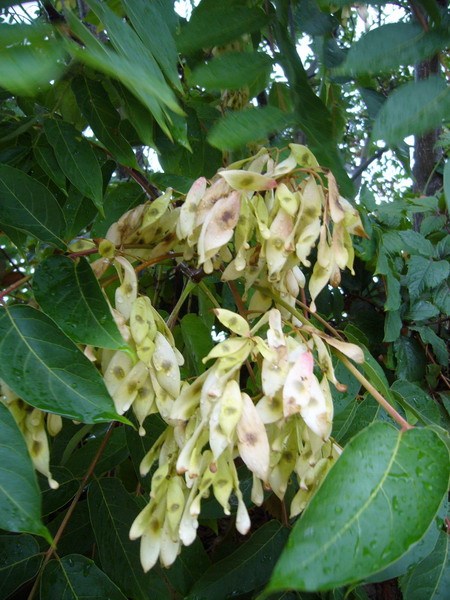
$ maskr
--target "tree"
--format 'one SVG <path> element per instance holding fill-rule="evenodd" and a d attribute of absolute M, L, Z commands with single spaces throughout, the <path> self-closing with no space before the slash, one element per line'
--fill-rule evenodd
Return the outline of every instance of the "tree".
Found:
<path fill-rule="evenodd" d="M 36 16 L 28 4 L 1 3 L 0 225 L 2 262 L 0 455 L 0 598 L 203 598 L 354 598 L 395 597 L 408 599 L 443 598 L 449 582 L 447 495 L 449 474 L 448 274 L 450 270 L 448 129 L 449 92 L 442 74 L 447 66 L 448 18 L 442 1 L 398 2 L 399 20 L 393 23 L 393 4 L 354 9 L 346 0 L 202 1 L 181 17 L 170 0 L 68 1 L 39 3 Z M 416 135 L 414 169 L 405 137 Z M 379 19 L 363 34 L 363 21 Z M 303 59 L 297 47 L 310 45 Z"/>

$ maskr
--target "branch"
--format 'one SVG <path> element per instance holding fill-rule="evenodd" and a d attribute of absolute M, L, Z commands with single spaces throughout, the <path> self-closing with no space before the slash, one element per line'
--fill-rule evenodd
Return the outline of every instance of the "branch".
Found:
<path fill-rule="evenodd" d="M 409 3 L 414 14 L 417 20 L 425 31 L 429 31 L 429 26 L 424 15 L 423 14 L 421 10 L 417 5 L 415 1 L 416 0 L 409 0 Z"/>
<path fill-rule="evenodd" d="M 97 464 L 109 440 L 116 425 L 116 422 L 112 422 L 109 427 L 82 481 L 76 494 L 73 499 L 61 524 L 56 534 L 55 535 L 53 544 L 46 553 L 38 574 L 29 595 L 27 600 L 32 600 L 36 592 L 43 572 L 46 565 L 54 553 L 57 545 L 71 517 L 82 494 L 88 481 L 92 475 Z"/>
<path fill-rule="evenodd" d="M 0 301 L 2 301 L 2 298 L 19 287 L 20 287 L 24 284 L 31 279 L 32 275 L 26 275 L 28 276 L 23 277 L 0 292 Z"/>
<path fill-rule="evenodd" d="M 354 376 L 374 398 L 392 417 L 402 428 L 402 431 L 413 428 L 391 405 L 345 356 L 335 348 L 330 348 L 333 352 L 346 367 Z M 254 287 L 273 299 L 299 320 L 304 323 L 310 325 L 309 320 L 304 317 L 300 312 L 293 308 L 286 302 L 276 297 L 276 295 L 270 292 L 265 292 L 266 289 L 256 285 Z"/>
<path fill-rule="evenodd" d="M 359 371 L 348 359 L 348 358 L 336 349 L 332 348 L 333 352 L 345 366 L 363 386 L 374 398 L 392 417 L 402 428 L 402 431 L 415 428 L 407 422 L 376 389 Z"/>
<path fill-rule="evenodd" d="M 370 164 L 382 156 L 388 149 L 388 147 L 384 147 L 386 148 L 381 148 L 375 152 L 372 156 L 369 157 L 358 166 L 351 175 L 351 179 L 354 181 L 367 169 Z"/>

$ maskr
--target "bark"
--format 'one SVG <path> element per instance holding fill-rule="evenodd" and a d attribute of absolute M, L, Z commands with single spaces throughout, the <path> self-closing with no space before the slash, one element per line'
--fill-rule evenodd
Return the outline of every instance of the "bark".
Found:
<path fill-rule="evenodd" d="M 442 175 L 435 170 L 435 166 L 442 159 L 442 149 L 434 147 L 439 137 L 440 129 L 436 129 L 421 135 L 415 137 L 414 158 L 414 162 L 413 173 L 415 180 L 413 191 L 418 194 L 433 195 L 443 185 Z M 416 66 L 416 80 L 423 80 L 427 79 L 432 75 L 438 74 L 440 70 L 440 66 L 438 56 L 435 56 L 430 59 L 423 61 Z"/>

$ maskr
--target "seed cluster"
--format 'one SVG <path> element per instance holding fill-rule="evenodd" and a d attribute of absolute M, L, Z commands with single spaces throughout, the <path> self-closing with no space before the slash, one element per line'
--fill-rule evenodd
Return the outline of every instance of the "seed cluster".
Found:
<path fill-rule="evenodd" d="M 172 251 L 183 254 L 182 261 L 193 261 L 207 273 L 222 271 L 222 280 L 244 279 L 246 294 L 257 281 L 259 290 L 253 293 L 249 302 L 249 315 L 264 313 L 252 327 L 243 316 L 221 308 L 214 310 L 219 321 L 231 332 L 228 338 L 217 344 L 204 360 L 215 362 L 191 383 L 181 382 L 179 368 L 184 360 L 175 346 L 171 332 L 147 298 L 138 295 L 135 271 L 127 259 L 119 256 L 113 260 L 122 281 L 116 292 L 116 319 L 129 346 L 136 351 L 137 362 L 123 352 L 102 351 L 101 361 L 105 382 L 120 414 L 132 406 L 144 435 L 145 416 L 157 411 L 168 425 L 140 464 L 143 477 L 154 467 L 149 503 L 131 526 L 130 538 L 141 538 L 141 561 L 146 571 L 159 559 L 165 567 L 173 563 L 182 546 L 194 542 L 202 500 L 212 493 L 228 516 L 232 503 L 237 504 L 236 527 L 243 534 L 250 529 L 250 520 L 239 482 L 235 461 L 239 457 L 253 475 L 251 502 L 261 506 L 265 492 L 271 490 L 283 501 L 289 481 L 293 478 L 297 490 L 290 504 L 290 517 L 300 513 L 341 450 L 330 440 L 333 412 L 330 382 L 342 391 L 343 387 L 336 379 L 330 353 L 331 345 L 360 363 L 364 357 L 359 347 L 335 339 L 309 324 L 302 324 L 281 308 L 271 308 L 272 301 L 265 289 L 293 306 L 305 279 L 301 267 L 311 267 L 310 253 L 317 246 L 317 257 L 308 286 L 313 301 L 327 284 L 338 285 L 341 269 L 353 267 L 353 250 L 350 234 L 365 235 L 357 211 L 339 195 L 332 173 L 323 174 L 309 149 L 292 143 L 289 158 L 277 164 L 265 150 L 220 172 L 210 183 L 203 177 L 194 182 L 180 207 L 171 203 L 171 190 L 152 203 L 132 209 L 110 228 L 106 238 L 111 242 L 104 255 L 115 246 L 128 243 L 127 254 L 145 260 Z M 254 399 L 240 389 L 240 374 L 250 363 L 261 376 L 261 393 Z M 289 335 L 282 323 L 289 322 Z"/>
<path fill-rule="evenodd" d="M 334 347 L 357 362 L 365 360 L 360 348 L 325 334 L 307 321 L 294 318 L 285 306 L 293 307 L 306 281 L 302 268 L 311 266 L 311 253 L 315 248 L 313 269 L 308 283 L 312 311 L 317 294 L 328 284 L 339 285 L 341 269 L 352 269 L 354 255 L 351 234 L 366 236 L 356 209 L 339 194 L 333 174 L 320 168 L 313 154 L 305 147 L 291 143 L 289 156 L 280 163 L 265 149 L 218 172 L 211 182 L 202 177 L 195 181 L 181 204 L 169 189 L 155 201 L 133 208 L 112 225 L 98 248 L 102 257 L 91 265 L 99 278 L 112 263 L 120 278 L 112 312 L 129 352 L 86 347 L 85 354 L 98 365 L 119 415 L 132 408 L 143 436 L 146 417 L 157 412 L 168 425 L 139 465 L 142 477 L 153 469 L 149 502 L 131 526 L 130 538 L 141 538 L 141 563 L 147 571 L 159 560 L 165 567 L 172 564 L 183 546 L 195 541 L 202 501 L 212 493 L 227 516 L 236 505 L 236 528 L 245 535 L 251 526 L 235 462 L 239 457 L 252 476 L 251 502 L 261 505 L 270 490 L 283 500 L 290 480 L 296 491 L 290 502 L 290 517 L 300 514 L 341 450 L 330 438 L 333 410 L 330 383 L 341 391 L 346 388 L 336 380 L 330 350 Z M 180 262 L 193 262 L 207 274 L 220 271 L 223 281 L 243 279 L 249 318 L 222 308 L 215 309 L 216 318 L 230 332 L 203 360 L 211 366 L 192 382 L 181 382 L 180 368 L 184 360 L 175 345 L 173 334 L 148 297 L 139 295 L 134 260 L 155 259 L 172 252 Z M 47 476 L 52 487 L 56 487 L 48 468 L 48 445 L 45 430 L 54 435 L 60 427 L 60 418 L 27 406 L 3 385 L 3 398 L 24 433 L 36 468 Z M 241 389 L 241 376 L 247 369 L 260 391 L 253 397 Z"/>

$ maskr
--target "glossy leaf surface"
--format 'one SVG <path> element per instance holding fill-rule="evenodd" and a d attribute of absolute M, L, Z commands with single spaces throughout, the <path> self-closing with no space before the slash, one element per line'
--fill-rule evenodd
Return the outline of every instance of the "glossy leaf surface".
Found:
<path fill-rule="evenodd" d="M 36 575 L 43 558 L 37 540 L 30 535 L 25 534 L 17 536 L 0 536 L 0 599 L 3 600 L 9 596 L 18 588 Z"/>
<path fill-rule="evenodd" d="M 78 343 L 91 345 L 104 348 L 117 349 L 126 345 L 113 319 L 112 314 L 96 278 L 88 261 L 83 257 L 74 260 L 60 255 L 54 255 L 41 262 L 36 270 L 33 280 L 33 290 L 36 300 L 45 311 L 71 339 Z"/>
<path fill-rule="evenodd" d="M 353 439 L 327 477 L 293 530 L 289 542 L 276 567 L 268 590 L 298 589 L 311 591 L 324 590 L 349 584 L 367 577 L 398 559 L 423 536 L 437 512 L 447 488 L 449 469 L 448 449 L 433 431 L 422 429 L 413 429 L 402 433 L 387 423 L 374 423 Z"/>
<path fill-rule="evenodd" d="M 446 600 L 450 586 L 450 537 L 447 532 L 441 531 L 433 551 L 422 561 L 411 570 L 406 576 L 402 578 L 401 585 L 404 600 L 421 600 L 425 598 L 428 600 Z"/>
<path fill-rule="evenodd" d="M 90 423 L 113 420 L 127 421 L 115 413 L 113 402 L 107 391 L 99 372 L 69 338 L 43 313 L 29 306 L 11 306 L 8 310 L 3 309 L 0 316 L 0 375 L 17 395 L 33 406 L 80 421 Z"/>
<path fill-rule="evenodd" d="M 93 599 L 126 600 L 119 588 L 97 567 L 93 561 L 82 555 L 72 554 L 58 560 L 53 560 L 48 563 L 43 574 L 40 587 L 41 597 L 50 600 L 89 600 Z"/>
<path fill-rule="evenodd" d="M 65 249 L 65 245 L 61 237 L 65 224 L 64 216 L 58 203 L 49 190 L 40 183 L 20 170 L 6 165 L 0 165 L 0 223 L 12 228 L 20 233 L 26 233 L 60 249 Z"/>
<path fill-rule="evenodd" d="M 51 539 L 48 531 L 41 521 L 41 500 L 35 474 L 25 441 L 12 415 L 4 405 L 0 402 L 0 528 L 6 531 L 35 533 Z"/>

